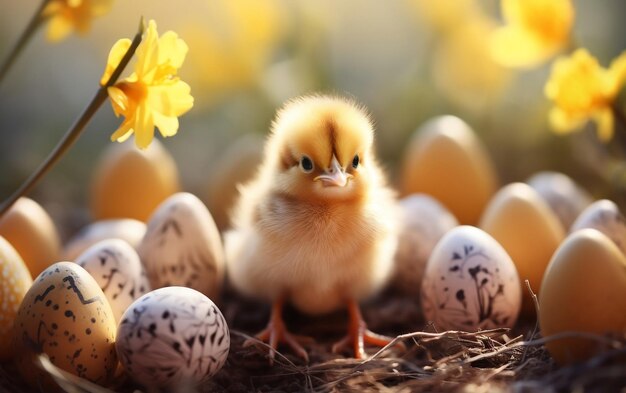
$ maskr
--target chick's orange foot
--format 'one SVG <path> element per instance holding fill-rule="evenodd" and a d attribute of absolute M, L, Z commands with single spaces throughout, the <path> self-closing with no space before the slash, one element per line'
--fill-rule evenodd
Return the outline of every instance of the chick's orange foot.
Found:
<path fill-rule="evenodd" d="M 348 304 L 349 322 L 348 334 L 343 338 L 332 346 L 333 353 L 339 353 L 350 346 L 354 353 L 355 359 L 364 359 L 368 357 L 365 351 L 365 344 L 375 345 L 373 346 L 383 347 L 392 342 L 394 338 L 378 334 L 368 330 L 365 322 L 362 317 L 357 301 L 352 301 Z M 399 343 L 395 346 L 404 351 L 406 348 L 403 343 Z"/>
<path fill-rule="evenodd" d="M 256 339 L 247 339 L 242 346 L 246 347 L 258 344 L 259 340 L 269 345 L 269 355 L 270 364 L 274 364 L 273 363 L 279 342 L 289 346 L 293 352 L 308 362 L 308 354 L 301 344 L 313 341 L 310 337 L 295 335 L 289 332 L 282 318 L 282 314 L 283 300 L 278 300 L 273 304 L 270 319 L 266 328 L 255 335 Z"/>

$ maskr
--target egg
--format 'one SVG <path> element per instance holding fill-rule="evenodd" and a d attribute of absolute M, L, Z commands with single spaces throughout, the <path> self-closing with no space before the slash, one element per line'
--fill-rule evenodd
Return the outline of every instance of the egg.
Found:
<path fill-rule="evenodd" d="M 530 285 L 534 292 L 538 292 L 544 272 L 553 254 L 565 236 L 565 231 L 556 215 L 534 189 L 523 183 L 512 183 L 502 188 L 489 203 L 481 219 L 480 227 L 496 239 L 504 248 L 515 263 L 524 288 L 524 281 L 529 280 Z M 534 303 L 529 292 L 524 290 L 523 313 L 527 315 L 535 315 Z"/>
<path fill-rule="evenodd" d="M 90 194 L 90 209 L 95 220 L 99 220 L 119 218 L 132 218 L 145 222 L 160 203 L 172 194 L 179 191 L 179 183 L 177 167 L 173 158 L 158 140 L 154 140 L 148 148 L 142 150 L 135 147 L 133 143 L 111 144 L 98 163 L 91 183 Z"/>
<path fill-rule="evenodd" d="M 35 277 L 50 265 L 58 260 L 61 247 L 60 238 L 56 226 L 46 211 L 35 201 L 29 198 L 21 197 L 14 204 L 0 219 L 0 236 L 4 237 L 17 251 L 30 271 L 32 277 Z"/>
<path fill-rule="evenodd" d="M 88 249 L 75 260 L 77 264 L 84 268 L 96 281 L 109 301 L 116 321 L 120 321 L 123 314 L 133 301 L 150 290 L 150 286 L 145 271 L 137 253 L 127 242 L 119 239 L 108 239 L 97 243 Z"/>
<path fill-rule="evenodd" d="M 239 192 L 237 187 L 242 184 L 251 179 L 256 172 L 258 165 L 261 163 L 264 143 L 262 139 L 257 136 L 247 135 L 237 140 L 234 144 L 224 152 L 211 172 L 208 184 L 207 197 L 207 205 L 212 214 L 218 228 L 222 231 L 230 227 L 230 213 Z"/>
<path fill-rule="evenodd" d="M 593 228 L 598 230 L 603 233 L 613 241 L 618 247 L 622 253 L 626 255 L 626 219 L 620 211 L 618 206 L 612 201 L 604 199 L 595 202 L 588 206 L 578 217 L 570 229 L 570 233 L 584 228 Z"/>
<path fill-rule="evenodd" d="M 52 382 L 46 378 L 45 373 L 33 364 L 34 356 L 44 352 L 55 366 L 95 383 L 105 385 L 110 382 L 117 365 L 117 356 L 115 351 L 116 325 L 112 310 L 104 294 L 92 276 L 83 268 L 72 262 L 59 262 L 50 266 L 37 277 L 25 296 L 19 308 L 14 327 L 14 347 L 18 369 L 26 381 L 35 386 L 42 380 L 46 380 L 45 384 L 52 386 Z"/>
<path fill-rule="evenodd" d="M 197 290 L 212 298 L 217 298 L 223 282 L 224 272 L 224 254 L 220 235 L 212 218 L 206 207 L 195 195 L 183 192 L 171 196 L 160 205 L 149 220 L 146 234 L 138 248 L 139 256 L 145 267 L 152 287 L 157 288 L 174 285 L 186 286 Z"/>
<path fill-rule="evenodd" d="M 461 224 L 476 224 L 487 202 L 496 191 L 498 182 L 493 163 L 484 146 L 465 122 L 455 116 L 441 116 L 429 120 L 415 132 L 405 152 L 401 180 L 401 187 L 404 195 L 415 193 L 425 193 L 431 195 L 448 208 Z"/>
<path fill-rule="evenodd" d="M 551 260 L 544 277 L 539 295 L 539 320 L 542 336 L 547 338 L 567 332 L 579 332 L 600 335 L 611 333 L 623 337 L 626 326 L 626 259 L 615 244 L 604 234 L 594 229 L 588 228 L 571 233 L 558 249 Z M 600 341 L 573 334 L 566 337 L 551 339 L 546 342 L 546 347 L 557 363 L 563 365 L 586 360 L 598 353 L 608 349 Z"/>
<path fill-rule="evenodd" d="M 155 290 L 144 295 L 135 301 L 125 313 L 118 327 L 116 347 L 120 360 L 128 375 L 150 390 L 159 390 L 183 386 L 190 388 L 202 383 L 219 371 L 225 363 L 230 347 L 230 336 L 228 327 L 222 314 L 215 304 L 203 294 L 190 288 L 173 286 Z"/>
<path fill-rule="evenodd" d="M 391 284 L 395 288 L 406 294 L 419 296 L 424 269 L 434 246 L 447 231 L 458 225 L 458 221 L 447 209 L 431 196 L 424 194 L 413 194 L 400 200 L 399 203 L 402 210 L 401 220 L 401 227 L 395 259 L 395 272 Z"/>
<path fill-rule="evenodd" d="M 556 214 L 562 224 L 563 228 L 569 228 L 578 216 L 588 205 L 592 203 L 592 198 L 589 193 L 568 176 L 562 173 L 549 171 L 543 171 L 533 175 L 525 182 L 537 191 L 542 198 L 547 202 L 550 207 Z"/>
<path fill-rule="evenodd" d="M 459 226 L 447 232 L 436 245 L 428 260 L 422 286 L 421 302 L 424 314 L 427 320 L 434 322 L 436 327 L 441 329 L 471 331 L 501 327 L 512 327 L 517 320 L 521 305 L 521 288 L 517 271 L 513 262 L 502 246 L 487 233 L 478 228 L 470 226 Z"/>
<path fill-rule="evenodd" d="M 109 239 L 121 239 L 125 241 L 134 248 L 136 249 L 144 236 L 146 231 L 146 223 L 133 219 L 112 219 L 94 222 L 81 229 L 66 245 L 63 252 L 63 259 L 73 261 L 88 248 L 102 240 Z"/>
<path fill-rule="evenodd" d="M 12 357 L 12 350 L 11 345 L 13 333 L 13 325 L 20 304 L 28 290 L 32 284 L 32 278 L 28 269 L 20 256 L 17 252 L 4 238 L 0 236 L 0 343 L 0 361 L 6 361 Z"/>

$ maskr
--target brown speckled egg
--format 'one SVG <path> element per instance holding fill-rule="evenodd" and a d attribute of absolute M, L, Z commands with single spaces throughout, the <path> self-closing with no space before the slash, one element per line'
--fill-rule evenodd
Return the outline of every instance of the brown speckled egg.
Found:
<path fill-rule="evenodd" d="M 613 334 L 622 338 L 626 329 L 626 259 L 614 242 L 596 229 L 587 228 L 571 233 L 557 250 L 551 260 L 544 277 L 539 295 L 539 320 L 542 336 L 551 338 L 546 343 L 546 347 L 555 360 L 561 365 L 584 361 L 601 352 L 612 349 L 602 337 L 607 334 Z"/>
<path fill-rule="evenodd" d="M 177 285 L 192 288 L 214 299 L 218 296 L 224 277 L 224 253 L 220 235 L 210 213 L 205 206 L 195 195 L 188 193 L 177 193 L 169 198 L 160 205 L 149 220 L 146 234 L 138 248 L 138 254 L 146 269 L 152 288 L 158 288 Z"/>
<path fill-rule="evenodd" d="M 48 213 L 35 201 L 25 197 L 18 199 L 15 203 L 0 220 L 0 233 L 17 251 L 30 271 L 32 277 L 35 277 L 51 264 L 58 261 L 61 245 L 57 229 Z"/>
<path fill-rule="evenodd" d="M 403 161 L 402 180 L 402 191 L 404 196 L 413 193 L 425 193 L 431 195 L 448 208 L 461 224 L 476 224 L 484 208 L 497 189 L 498 182 L 494 165 L 486 149 L 470 127 L 462 120 L 453 116 L 441 116 L 432 119 L 420 127 L 415 133 L 406 149 Z"/>
<path fill-rule="evenodd" d="M 89 272 L 99 285 L 108 299 L 114 313 L 116 321 L 120 321 L 122 315 L 133 301 L 150 290 L 150 285 L 143 266 L 136 251 L 126 242 L 120 239 L 107 239 L 93 245 L 77 258 L 75 262 Z"/>
<path fill-rule="evenodd" d="M 15 320 L 14 335 L 14 349 L 18 368 L 25 380 L 32 384 L 46 378 L 43 372 L 33 365 L 33 356 L 44 352 L 53 364 L 62 369 L 93 382 L 103 385 L 107 384 L 117 368 L 117 358 L 115 350 L 116 325 L 112 310 L 104 294 L 92 276 L 83 268 L 72 262 L 59 262 L 50 266 L 38 276 L 24 298 Z"/>
<path fill-rule="evenodd" d="M 66 245 L 63 252 L 63 260 L 73 261 L 82 253 L 87 249 L 100 241 L 108 239 L 119 239 L 123 240 L 136 249 L 146 232 L 146 223 L 133 219 L 112 219 L 94 222 L 81 229 Z"/>
<path fill-rule="evenodd" d="M 12 357 L 12 350 L 11 345 L 13 324 L 20 304 L 32 283 L 32 278 L 27 268 L 22 259 L 17 252 L 4 238 L 0 237 L 0 361 L 4 361 Z"/>
<path fill-rule="evenodd" d="M 149 147 L 143 150 L 136 148 L 132 142 L 111 145 L 105 153 L 98 165 L 92 180 L 90 195 L 90 206 L 93 217 L 97 220 L 120 218 L 133 218 L 145 222 L 157 206 L 166 198 L 179 190 L 178 170 L 172 157 L 158 140 L 154 140 Z"/>

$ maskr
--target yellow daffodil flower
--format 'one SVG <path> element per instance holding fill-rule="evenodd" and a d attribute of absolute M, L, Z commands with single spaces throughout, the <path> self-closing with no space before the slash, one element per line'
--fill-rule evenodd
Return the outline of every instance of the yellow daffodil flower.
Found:
<path fill-rule="evenodd" d="M 155 125 L 164 137 L 176 135 L 179 125 L 178 118 L 192 108 L 194 100 L 190 93 L 190 87 L 176 75 L 184 60 L 188 50 L 187 44 L 175 33 L 169 30 L 159 38 L 155 21 L 150 20 L 143 39 L 136 52 L 137 60 L 132 75 L 107 89 L 116 116 L 125 116 L 124 121 L 111 137 L 113 141 L 123 142 L 134 133 L 136 146 L 145 148 L 152 142 Z M 106 83 L 130 45 L 131 41 L 126 38 L 117 42 L 110 51 L 107 66 L 101 80 L 102 86 Z"/>
<path fill-rule="evenodd" d="M 49 25 L 47 33 L 48 40 L 55 42 L 62 40 L 73 30 L 81 34 L 88 32 L 91 26 L 91 20 L 108 12 L 112 6 L 113 0 L 50 0 L 43 12 L 43 18 L 49 18 Z"/>
<path fill-rule="evenodd" d="M 597 124 L 597 130 L 599 138 L 604 141 L 610 140 L 613 134 L 613 115 L 612 106 L 626 78 L 626 51 L 612 62 L 608 69 L 601 67 L 596 59 L 585 49 L 578 49 L 570 57 L 560 58 L 553 65 L 550 77 L 545 86 L 545 93 L 548 98 L 554 101 L 555 105 L 550 112 L 549 120 L 556 133 L 567 133 L 580 128 L 590 120 L 594 120 Z"/>
<path fill-rule="evenodd" d="M 571 0 L 501 0 L 502 12 L 506 25 L 496 30 L 492 36 L 491 47 L 494 58 L 505 66 L 516 67 L 532 67 L 540 64 L 552 57 L 569 45 L 571 31 L 574 20 L 574 10 Z"/>

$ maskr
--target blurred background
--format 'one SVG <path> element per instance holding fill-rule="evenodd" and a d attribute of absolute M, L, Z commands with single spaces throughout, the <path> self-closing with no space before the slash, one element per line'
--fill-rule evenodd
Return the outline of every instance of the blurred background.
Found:
<path fill-rule="evenodd" d="M 311 92 L 339 93 L 351 96 L 368 107 L 376 123 L 378 152 L 395 182 L 406 144 L 416 128 L 430 117 L 443 114 L 455 114 L 470 124 L 485 144 L 497 166 L 501 184 L 524 180 L 541 169 L 565 172 L 598 197 L 620 198 L 624 190 L 594 167 L 598 162 L 585 146 L 595 143 L 591 132 L 560 136 L 551 132 L 546 117 L 551 104 L 542 91 L 552 62 L 527 70 L 505 68 L 491 59 L 485 39 L 490 30 L 503 23 L 498 0 L 401 0 L 384 2 L 376 0 L 188 0 L 181 2 L 162 0 L 114 1 L 110 12 L 94 20 L 90 32 L 84 36 L 73 34 L 59 43 L 46 42 L 44 29 L 37 33 L 0 87 L 0 200 L 9 195 L 41 162 L 95 94 L 110 48 L 120 38 L 134 36 L 140 17 L 157 20 L 159 33 L 174 29 L 189 45 L 189 52 L 179 76 L 191 86 L 196 105 L 180 119 L 179 135 L 161 141 L 178 163 L 183 189 L 207 200 L 211 179 L 230 148 L 244 136 L 264 137 L 277 108 L 288 98 Z M 40 202 L 51 213 L 58 225 L 87 218 L 89 180 L 99 156 L 110 144 L 109 137 L 120 123 L 106 102 L 78 142 L 30 196 Z M 605 66 L 626 48 L 626 4 L 620 0 L 596 2 L 577 0 L 573 35 L 576 45 L 588 48 Z M 0 0 L 0 58 L 5 56 L 39 4 L 36 0 L 18 1 Z"/>

